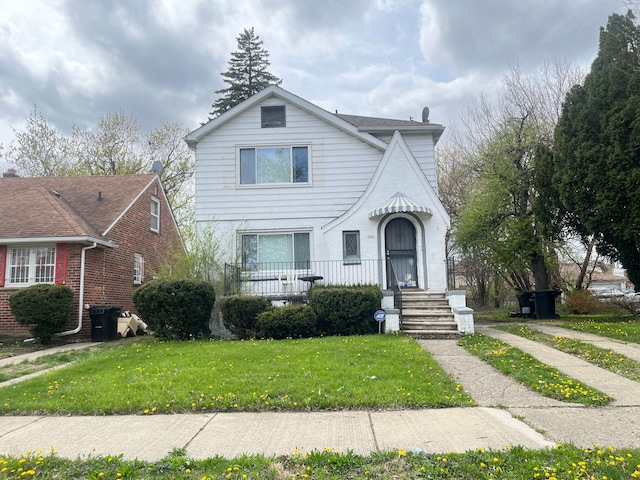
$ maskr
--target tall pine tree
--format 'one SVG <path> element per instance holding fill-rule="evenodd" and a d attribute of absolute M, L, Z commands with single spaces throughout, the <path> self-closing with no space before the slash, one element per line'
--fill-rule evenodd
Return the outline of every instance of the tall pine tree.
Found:
<path fill-rule="evenodd" d="M 597 249 L 600 253 L 622 263 L 636 288 L 640 288 L 640 180 L 640 30 L 632 14 L 610 16 L 606 29 L 601 29 L 599 51 L 582 86 L 575 86 L 567 96 L 555 133 L 553 183 L 570 226 L 582 236 L 594 235 Z"/>
<path fill-rule="evenodd" d="M 209 120 L 221 114 L 269 86 L 281 84 L 282 80 L 267 71 L 269 64 L 269 53 L 262 47 L 263 43 L 255 33 L 253 28 L 246 30 L 237 37 L 238 50 L 232 53 L 229 62 L 229 69 L 221 74 L 225 83 L 229 84 L 229 87 L 214 92 L 221 95 L 212 105 Z"/>

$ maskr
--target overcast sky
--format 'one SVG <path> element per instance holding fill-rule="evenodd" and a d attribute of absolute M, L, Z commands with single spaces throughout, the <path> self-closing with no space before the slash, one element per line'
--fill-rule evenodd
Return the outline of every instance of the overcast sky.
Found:
<path fill-rule="evenodd" d="M 283 79 L 282 87 L 330 111 L 401 119 L 420 118 L 423 106 L 430 106 L 430 121 L 450 125 L 480 93 L 492 94 L 511 63 L 517 62 L 523 71 L 536 70 L 545 59 L 561 58 L 588 69 L 597 52 L 599 30 L 611 13 L 625 13 L 620 0 L 149 0 L 2 0 L 0 4 L 0 143 L 6 148 L 14 137 L 12 128 L 21 130 L 34 106 L 54 125 L 67 134 L 73 124 L 93 126 L 102 114 L 120 111 L 137 118 L 144 128 L 154 128 L 164 116 L 195 130 L 206 119 L 217 90 L 224 87 L 220 73 L 226 70 L 231 51 L 237 50 L 237 35 L 252 26 L 270 54 L 270 72 Z"/>

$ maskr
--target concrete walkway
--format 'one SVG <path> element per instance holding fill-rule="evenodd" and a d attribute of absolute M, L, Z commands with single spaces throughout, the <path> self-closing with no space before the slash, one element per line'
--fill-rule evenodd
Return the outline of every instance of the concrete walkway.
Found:
<path fill-rule="evenodd" d="M 424 348 L 432 353 L 434 357 L 481 406 L 499 406 L 544 435 L 547 440 L 562 443 L 573 443 L 586 449 L 596 443 L 607 446 L 640 448 L 640 383 L 633 381 L 541 344 L 485 326 L 478 326 L 475 331 L 503 340 L 562 372 L 575 378 L 587 385 L 600 390 L 616 399 L 608 407 L 593 408 L 547 399 L 528 389 L 469 354 L 454 341 L 420 341 Z M 555 335 L 578 338 L 595 343 L 622 354 L 638 351 L 638 345 L 608 339 L 556 327 L 541 326 L 532 323 L 527 325 Z"/>
<path fill-rule="evenodd" d="M 189 456 L 198 459 L 219 455 L 229 458 L 245 454 L 289 455 L 299 448 L 302 452 L 329 448 L 366 455 L 375 451 L 417 448 L 427 452 L 463 452 L 481 447 L 495 449 L 518 445 L 528 448 L 542 448 L 569 442 L 587 448 L 596 443 L 618 447 L 640 447 L 640 385 L 542 345 L 486 327 L 479 327 L 477 331 L 502 339 L 530 353 L 538 359 L 616 398 L 614 405 L 603 408 L 589 408 L 548 399 L 528 389 L 469 354 L 453 340 L 424 340 L 418 341 L 476 401 L 480 407 L 464 408 L 381 411 L 219 413 L 189 415 L 49 417 L 33 416 L 0 416 L 0 454 L 16 454 L 54 447 L 59 455 L 70 458 L 81 456 L 123 454 L 124 458 L 157 461 L 176 448 L 185 448 Z"/>

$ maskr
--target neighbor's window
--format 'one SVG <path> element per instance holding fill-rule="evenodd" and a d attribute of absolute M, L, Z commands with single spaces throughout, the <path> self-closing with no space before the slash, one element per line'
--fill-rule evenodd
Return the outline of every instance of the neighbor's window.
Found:
<path fill-rule="evenodd" d="M 261 109 L 261 128 L 269 128 L 286 127 L 286 113 L 285 106 L 262 106 Z"/>
<path fill-rule="evenodd" d="M 343 231 L 343 257 L 344 263 L 360 263 L 360 231 Z"/>
<path fill-rule="evenodd" d="M 309 183 L 309 148 L 305 146 L 288 146 L 286 147 L 240 148 L 240 184 L 247 185 L 251 184 L 298 183 Z"/>
<path fill-rule="evenodd" d="M 39 247 L 14 247 L 8 248 L 7 255 L 7 270 L 6 275 L 7 281 L 6 286 L 24 286 L 41 283 L 54 283 L 55 275 L 55 246 L 41 246 Z"/>
<path fill-rule="evenodd" d="M 134 253 L 134 284 L 141 284 L 144 279 L 144 259 L 142 254 Z"/>
<path fill-rule="evenodd" d="M 273 270 L 309 268 L 310 252 L 309 233 L 278 233 L 274 234 L 245 234 L 241 235 L 242 259 L 243 267 L 252 270 Z"/>
<path fill-rule="evenodd" d="M 152 196 L 151 203 L 151 222 L 150 227 L 151 231 L 155 232 L 159 232 L 160 222 L 160 203 L 158 199 Z"/>

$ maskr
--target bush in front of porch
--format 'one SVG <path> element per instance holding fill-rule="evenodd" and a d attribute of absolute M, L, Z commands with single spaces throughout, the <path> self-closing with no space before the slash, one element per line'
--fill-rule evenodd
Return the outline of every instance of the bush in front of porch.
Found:
<path fill-rule="evenodd" d="M 338 335 L 354 335 L 376 333 L 377 329 L 377 323 L 372 315 L 381 307 L 382 293 L 378 285 L 359 285 L 357 286 L 314 286 L 309 292 L 309 304 L 317 314 L 318 320 L 317 328 L 319 332 L 327 336 Z"/>

